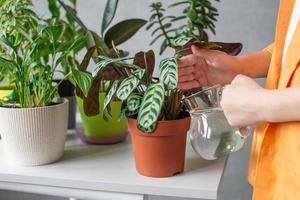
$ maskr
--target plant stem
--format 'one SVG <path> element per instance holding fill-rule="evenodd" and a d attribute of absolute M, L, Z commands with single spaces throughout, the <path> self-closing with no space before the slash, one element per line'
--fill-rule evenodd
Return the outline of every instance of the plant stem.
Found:
<path fill-rule="evenodd" d="M 171 42 L 171 40 L 167 34 L 165 29 L 162 23 L 162 20 L 160 16 L 159 11 L 160 10 L 156 9 L 156 12 L 158 20 L 160 27 L 160 28 L 162 31 L 164 35 L 168 42 L 168 46 L 172 48 L 173 48 L 173 46 Z"/>

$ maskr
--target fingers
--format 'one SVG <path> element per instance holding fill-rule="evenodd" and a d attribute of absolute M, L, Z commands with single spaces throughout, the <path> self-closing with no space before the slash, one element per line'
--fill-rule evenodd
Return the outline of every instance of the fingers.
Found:
<path fill-rule="evenodd" d="M 195 80 L 191 80 L 193 81 L 185 82 L 179 82 L 178 87 L 178 88 L 182 90 L 186 90 L 194 88 L 197 88 L 201 86 L 200 82 L 199 82 Z"/>
<path fill-rule="evenodd" d="M 178 77 L 178 81 L 179 83 L 193 81 L 195 78 L 194 74 L 188 74 L 190 75 L 180 76 Z"/>
<path fill-rule="evenodd" d="M 203 58 L 207 58 L 211 53 L 211 51 L 206 49 L 201 49 L 194 45 L 192 45 L 192 48 L 191 48 L 194 55 L 199 56 Z"/>
<path fill-rule="evenodd" d="M 178 62 L 179 69 L 180 68 L 189 67 L 194 65 L 198 63 L 198 59 L 197 56 L 193 55 L 189 55 L 182 57 Z"/>
<path fill-rule="evenodd" d="M 192 67 L 179 68 L 178 71 L 178 75 L 181 76 L 188 75 L 193 73 L 195 69 L 194 70 L 194 66 L 190 66 Z"/>

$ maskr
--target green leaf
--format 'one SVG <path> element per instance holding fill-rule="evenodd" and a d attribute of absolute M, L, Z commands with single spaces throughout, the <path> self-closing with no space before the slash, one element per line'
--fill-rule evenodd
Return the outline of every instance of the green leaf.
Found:
<path fill-rule="evenodd" d="M 165 96 L 165 92 L 164 85 L 161 83 L 155 83 L 157 84 L 152 84 L 147 90 L 144 95 L 141 106 L 139 110 L 137 121 L 138 121 L 138 128 L 142 131 L 146 133 L 150 133 L 154 131 L 156 127 L 157 121 L 164 103 Z"/>
<path fill-rule="evenodd" d="M 122 110 L 119 115 L 118 118 L 119 123 L 122 119 L 123 120 L 126 116 L 132 116 L 137 114 L 138 112 L 138 110 L 134 111 L 130 111 L 127 107 L 123 109 Z"/>
<path fill-rule="evenodd" d="M 189 4 L 189 1 L 180 1 L 182 2 L 177 2 L 168 6 L 168 8 L 175 7 L 179 5 L 185 4 Z"/>
<path fill-rule="evenodd" d="M 48 39 L 53 40 L 50 42 L 54 43 L 57 43 L 63 31 L 63 25 L 53 25 L 49 26 L 46 26 L 42 31 L 42 33 L 47 33 L 47 34 L 50 38 Z"/>
<path fill-rule="evenodd" d="M 102 38 L 96 33 L 94 31 L 88 30 L 87 33 L 87 44 L 86 42 L 87 48 L 90 48 L 95 46 L 97 47 L 96 50 L 93 55 L 93 59 L 96 64 L 99 61 L 98 56 L 100 55 L 104 56 L 108 56 L 110 52 L 109 48 L 107 46 Z"/>
<path fill-rule="evenodd" d="M 160 82 L 164 83 L 165 87 L 170 90 L 174 89 L 177 87 L 178 79 L 178 67 L 176 58 L 172 57 L 171 58 L 167 58 L 162 60 L 159 66 Z"/>
<path fill-rule="evenodd" d="M 174 46 L 183 46 L 185 45 L 193 39 L 194 38 L 188 37 L 187 37 L 183 35 L 184 36 L 180 36 L 176 38 L 171 41 Z"/>
<path fill-rule="evenodd" d="M 118 1 L 119 0 L 107 0 L 104 12 L 102 19 L 102 25 L 101 30 L 102 36 L 103 34 L 110 24 L 114 17 L 117 9 Z"/>
<path fill-rule="evenodd" d="M 57 5 L 57 1 L 55 0 L 48 0 L 48 7 L 52 15 L 52 18 L 59 18 L 60 16 L 60 11 L 58 6 Z"/>
<path fill-rule="evenodd" d="M 2 57 L 0 57 L 0 67 L 5 68 L 10 68 L 14 66 L 15 66 L 14 62 L 10 60 L 6 59 Z"/>
<path fill-rule="evenodd" d="M 117 91 L 117 97 L 121 100 L 125 100 L 133 91 L 138 85 L 145 72 L 145 69 L 138 69 L 134 71 L 133 74 L 123 80 L 120 85 Z"/>
<path fill-rule="evenodd" d="M 116 46 L 126 41 L 132 37 L 137 31 L 147 23 L 147 21 L 142 19 L 128 19 L 130 20 L 125 20 L 121 22 L 120 22 L 109 29 L 106 33 L 104 39 L 105 43 L 110 47 L 112 46 L 112 40 Z"/>
<path fill-rule="evenodd" d="M 139 109 L 142 102 L 143 97 L 139 94 L 137 93 L 133 93 L 128 97 L 127 102 L 127 106 L 128 110 L 134 112 L 134 111 L 138 111 L 138 109 Z"/>
<path fill-rule="evenodd" d="M 112 85 L 111 88 L 107 94 L 104 100 L 104 106 L 103 110 L 105 110 L 106 106 L 107 107 L 116 91 L 117 91 L 117 89 L 119 81 L 117 80 L 115 80 Z"/>
<path fill-rule="evenodd" d="M 84 96 L 87 96 L 92 84 L 93 80 L 92 76 L 88 73 L 84 72 L 74 69 L 72 69 L 72 73 L 77 86 L 79 87 L 82 92 L 83 92 Z"/>
<path fill-rule="evenodd" d="M 69 15 L 74 18 L 74 19 L 81 28 L 85 30 L 89 30 L 88 29 L 77 15 L 75 10 L 71 7 L 67 5 L 60 0 L 58 0 L 59 3 L 64 9 L 67 13 Z"/>
<path fill-rule="evenodd" d="M 187 13 L 187 15 L 193 23 L 194 21 L 195 23 L 195 21 L 198 17 L 198 15 L 196 11 L 192 9 L 190 9 Z"/>

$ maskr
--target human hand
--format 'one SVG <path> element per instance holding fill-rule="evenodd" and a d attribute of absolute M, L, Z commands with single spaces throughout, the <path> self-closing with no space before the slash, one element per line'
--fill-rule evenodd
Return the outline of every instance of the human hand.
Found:
<path fill-rule="evenodd" d="M 179 67 L 178 72 L 178 88 L 185 90 L 204 86 L 208 86 L 218 84 L 226 84 L 230 83 L 235 76 L 239 73 L 240 68 L 236 57 L 232 56 L 220 51 L 200 49 L 196 46 L 192 46 L 192 50 L 193 54 L 183 57 L 177 62 Z"/>
<path fill-rule="evenodd" d="M 266 106 L 267 106 L 266 102 L 267 90 L 263 88 L 259 85 L 252 79 L 246 76 L 242 75 L 237 75 L 233 80 L 230 85 L 225 86 L 224 90 L 223 90 L 221 102 L 221 106 L 228 121 L 231 126 L 238 127 L 250 125 L 253 125 L 259 122 L 265 121 L 265 115 L 264 111 Z"/>

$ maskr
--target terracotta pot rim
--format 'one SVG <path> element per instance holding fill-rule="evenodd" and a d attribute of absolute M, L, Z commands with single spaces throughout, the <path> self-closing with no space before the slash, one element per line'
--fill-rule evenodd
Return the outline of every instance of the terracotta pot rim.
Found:
<path fill-rule="evenodd" d="M 159 124 L 163 124 L 173 122 L 181 121 L 182 120 L 186 120 L 192 117 L 188 116 L 186 116 L 186 117 L 178 119 L 172 120 L 163 120 L 156 122 Z M 137 121 L 137 119 L 131 117 L 127 117 L 127 119 Z"/>
<path fill-rule="evenodd" d="M 63 102 L 61 103 L 56 104 L 47 106 L 40 107 L 26 108 L 17 108 L 5 107 L 1 107 L 0 105 L 0 110 L 10 110 L 17 111 L 30 110 L 28 111 L 33 110 L 31 111 L 36 110 L 42 110 L 54 108 L 61 107 L 67 104 L 68 104 L 69 101 L 65 98 L 63 98 Z"/>

